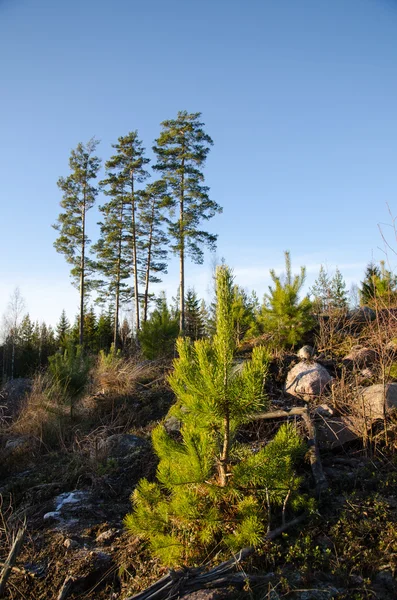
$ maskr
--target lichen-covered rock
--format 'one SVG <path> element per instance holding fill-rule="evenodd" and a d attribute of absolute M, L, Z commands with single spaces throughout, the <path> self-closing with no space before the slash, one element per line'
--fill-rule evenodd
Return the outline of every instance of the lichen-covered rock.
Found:
<path fill-rule="evenodd" d="M 285 387 L 285 392 L 302 399 L 306 401 L 316 398 L 322 395 L 327 387 L 333 379 L 326 369 L 318 363 L 314 362 L 309 363 L 305 362 L 301 362 L 296 365 L 288 372 Z"/>

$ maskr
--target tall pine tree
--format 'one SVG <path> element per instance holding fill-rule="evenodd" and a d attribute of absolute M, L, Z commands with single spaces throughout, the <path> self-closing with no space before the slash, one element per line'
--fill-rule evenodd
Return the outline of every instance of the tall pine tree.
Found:
<path fill-rule="evenodd" d="M 145 191 L 141 194 L 140 209 L 141 240 L 142 262 L 142 266 L 141 279 L 144 286 L 143 303 L 143 322 L 147 321 L 148 314 L 149 292 L 149 287 L 150 283 L 159 283 L 162 281 L 159 275 L 167 272 L 167 249 L 168 239 L 162 227 L 164 220 L 163 208 L 169 204 L 169 198 L 166 193 L 167 187 L 164 181 L 157 181 L 147 185 Z"/>
<path fill-rule="evenodd" d="M 138 213 L 139 207 L 139 193 L 136 185 L 141 183 L 149 176 L 145 168 L 150 159 L 144 157 L 145 151 L 136 131 L 132 131 L 125 136 L 119 137 L 118 143 L 111 146 L 117 151 L 106 163 L 108 178 L 106 182 L 109 186 L 109 195 L 115 198 L 121 195 L 123 199 L 123 219 L 128 219 L 128 236 L 131 254 L 131 273 L 133 278 L 134 294 L 135 329 L 137 333 L 140 328 L 139 295 L 139 271 L 140 267 L 139 252 L 139 241 L 140 229 Z"/>
<path fill-rule="evenodd" d="M 323 265 L 321 264 L 319 274 L 312 287 L 310 290 L 310 293 L 313 297 L 313 307 L 316 312 L 323 313 L 327 313 L 330 307 L 331 286 L 331 282 L 327 271 L 325 270 Z"/>
<path fill-rule="evenodd" d="M 63 211 L 53 226 L 60 234 L 54 244 L 57 251 L 65 256 L 67 262 L 72 265 L 71 274 L 80 292 L 80 312 L 79 343 L 83 346 L 84 338 L 84 310 L 86 294 L 86 279 L 89 262 L 86 255 L 88 246 L 90 242 L 86 234 L 86 212 L 94 206 L 98 190 L 91 183 L 97 176 L 100 165 L 100 159 L 94 154 L 98 144 L 97 139 L 93 138 L 86 144 L 79 143 L 76 149 L 72 150 L 69 162 L 71 173 L 67 178 L 61 177 L 57 183 L 63 194 L 61 205 Z"/>
<path fill-rule="evenodd" d="M 204 243 L 212 249 L 215 247 L 217 236 L 200 229 L 200 222 L 211 218 L 217 213 L 221 212 L 220 206 L 208 197 L 209 188 L 203 184 L 204 178 L 202 170 L 211 146 L 213 142 L 209 135 L 204 132 L 203 124 L 200 120 L 201 113 L 188 113 L 182 110 L 174 120 L 167 120 L 162 123 L 162 130 L 159 137 L 155 142 L 153 149 L 157 157 L 157 162 L 154 168 L 161 173 L 167 184 L 170 195 L 170 215 L 168 221 L 168 231 L 172 241 L 171 248 L 174 253 L 179 256 L 180 268 L 180 288 L 179 292 L 180 304 L 180 332 L 183 333 L 185 326 L 185 261 L 187 255 L 196 263 L 200 264 L 204 261 L 202 247 Z"/>
<path fill-rule="evenodd" d="M 98 275 L 103 277 L 95 282 L 98 295 L 97 301 L 103 304 L 110 301 L 114 306 L 113 329 L 113 343 L 117 349 L 118 340 L 120 304 L 130 299 L 132 292 L 126 281 L 130 276 L 133 253 L 131 246 L 131 229 L 130 216 L 127 210 L 129 199 L 127 195 L 127 184 L 126 179 L 111 172 L 113 165 L 113 158 L 104 165 L 109 177 L 99 183 L 110 200 L 99 208 L 104 217 L 100 224 L 100 238 L 92 249 L 96 254 L 96 261 L 95 265 Z"/>

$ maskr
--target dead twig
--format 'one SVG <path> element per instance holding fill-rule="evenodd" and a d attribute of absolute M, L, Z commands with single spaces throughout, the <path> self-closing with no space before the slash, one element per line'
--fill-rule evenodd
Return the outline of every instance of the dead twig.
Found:
<path fill-rule="evenodd" d="M 23 527 L 19 529 L 16 536 L 6 561 L 2 569 L 0 577 L 0 597 L 4 594 L 5 588 L 9 577 L 15 564 L 18 555 L 22 547 L 23 541 L 25 535 L 26 529 L 26 524 Z"/>

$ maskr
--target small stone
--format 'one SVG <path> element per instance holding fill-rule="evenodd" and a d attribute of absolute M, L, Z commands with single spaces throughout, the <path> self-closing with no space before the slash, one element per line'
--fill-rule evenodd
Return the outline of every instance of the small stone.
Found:
<path fill-rule="evenodd" d="M 314 350 L 312 346 L 308 345 L 306 345 L 301 348 L 300 349 L 297 354 L 298 357 L 304 360 L 311 360 L 314 354 Z"/>
<path fill-rule="evenodd" d="M 169 433 L 176 433 L 180 432 L 181 426 L 182 425 L 181 421 L 174 416 L 169 416 L 164 422 L 164 426 L 168 434 Z"/>
<path fill-rule="evenodd" d="M 321 417 L 331 417 L 334 413 L 333 409 L 326 404 L 322 404 L 318 406 L 314 409 L 314 414 L 317 415 Z"/>
<path fill-rule="evenodd" d="M 116 530 L 114 529 L 109 529 L 99 534 L 96 538 L 96 542 L 99 543 L 105 543 L 109 542 L 113 540 L 116 534 Z"/>
<path fill-rule="evenodd" d="M 14 451 L 21 448 L 25 447 L 28 443 L 29 440 L 25 437 L 17 437 L 19 438 L 8 439 L 5 445 L 5 449 L 9 451 Z"/>
<path fill-rule="evenodd" d="M 46 513 L 45 513 L 43 517 L 44 520 L 58 521 L 61 520 L 61 517 L 59 512 L 57 511 L 51 511 Z"/>
<path fill-rule="evenodd" d="M 130 455 L 140 451 L 148 446 L 147 441 L 143 438 L 130 434 L 115 434 L 98 442 L 98 449 L 99 456 L 103 456 L 109 458 L 118 458 Z"/>

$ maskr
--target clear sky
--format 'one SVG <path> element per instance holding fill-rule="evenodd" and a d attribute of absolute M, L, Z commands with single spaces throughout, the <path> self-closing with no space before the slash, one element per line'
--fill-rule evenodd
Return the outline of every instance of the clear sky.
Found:
<path fill-rule="evenodd" d="M 283 269 L 283 250 L 290 249 L 294 268 L 306 264 L 308 287 L 317 275 L 321 262 L 332 272 L 338 265 L 348 283 L 361 280 L 367 261 L 384 257 L 378 223 L 390 223 L 386 202 L 397 215 L 397 6 L 396 0 L 66 0 L 0 0 L 0 315 L 4 312 L 11 292 L 19 285 L 32 318 L 55 323 L 64 307 L 71 319 L 78 309 L 78 295 L 70 283 L 68 265 L 52 246 L 57 233 L 51 227 L 59 214 L 61 194 L 55 183 L 60 175 L 67 175 L 70 149 L 94 136 L 102 140 L 97 152 L 106 160 L 117 137 L 137 128 L 149 155 L 163 120 L 176 117 L 178 111 L 199 112 L 214 143 L 204 172 L 213 197 L 225 210 L 208 224 L 210 230 L 219 234 L 217 255 L 235 269 L 236 282 L 263 295 L 269 283 L 269 268 Z M 211 279 L 211 257 L 207 252 L 204 266 L 187 268 L 187 283 L 203 295 Z M 161 287 L 173 296 L 179 284 L 175 260 Z M 94 208 L 88 215 L 90 235 L 96 239 L 98 214 Z M 393 268 L 397 261 L 389 252 Z"/>

